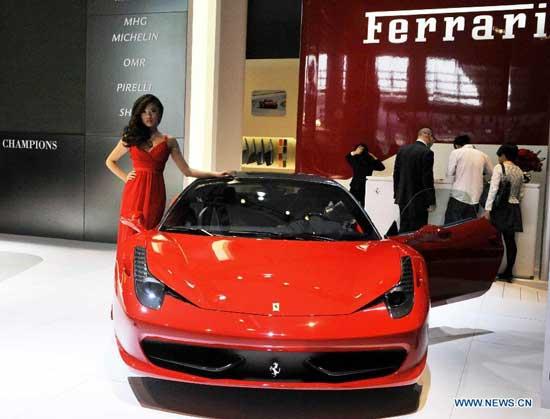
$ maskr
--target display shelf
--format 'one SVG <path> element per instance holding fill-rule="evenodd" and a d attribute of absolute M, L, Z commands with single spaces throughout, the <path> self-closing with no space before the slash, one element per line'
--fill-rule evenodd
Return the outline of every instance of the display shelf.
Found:
<path fill-rule="evenodd" d="M 242 136 L 241 147 L 242 156 L 241 163 L 241 171 L 250 172 L 295 173 L 296 139 L 288 137 L 272 137 L 250 136 Z"/>
<path fill-rule="evenodd" d="M 291 174 L 295 173 L 295 168 L 283 168 L 263 165 L 251 164 L 241 165 L 241 172 L 269 172 L 282 173 Z"/>

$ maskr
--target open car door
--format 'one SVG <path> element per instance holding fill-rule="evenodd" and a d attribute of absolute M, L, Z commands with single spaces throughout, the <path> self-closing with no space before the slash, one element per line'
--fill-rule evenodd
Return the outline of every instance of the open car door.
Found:
<path fill-rule="evenodd" d="M 445 211 L 447 206 L 448 194 L 444 195 L 445 191 L 439 189 L 437 196 L 438 208 L 429 215 L 428 224 L 415 231 L 390 237 L 392 239 L 406 244 L 417 250 L 424 257 L 428 268 L 430 293 L 432 305 L 440 305 L 475 297 L 481 295 L 490 288 L 497 274 L 503 255 L 503 246 L 500 234 L 486 218 L 476 218 L 477 214 L 473 213 L 469 216 L 445 224 Z"/>

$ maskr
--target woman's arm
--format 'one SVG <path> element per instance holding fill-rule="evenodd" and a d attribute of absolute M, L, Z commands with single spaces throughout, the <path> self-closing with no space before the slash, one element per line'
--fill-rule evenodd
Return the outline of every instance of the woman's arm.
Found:
<path fill-rule="evenodd" d="M 370 153 L 369 154 L 372 160 L 373 166 L 373 170 L 376 171 L 381 171 L 385 170 L 385 166 L 374 154 Z"/>
<path fill-rule="evenodd" d="M 133 170 L 127 174 L 117 163 L 122 156 L 128 152 L 128 148 L 124 144 L 122 140 L 120 140 L 115 147 L 108 156 L 105 162 L 106 166 L 110 171 L 124 182 L 131 180 L 135 177 L 135 171 Z"/>
<path fill-rule="evenodd" d="M 523 199 L 525 191 L 525 184 L 522 180 L 521 184 L 518 199 L 521 202 Z"/>
<path fill-rule="evenodd" d="M 221 177 L 230 175 L 228 172 L 213 172 L 203 171 L 191 168 L 185 160 L 182 154 L 176 139 L 172 137 L 167 139 L 168 143 L 167 145 L 170 149 L 170 154 L 173 160 L 178 168 L 185 176 L 199 178 L 216 177 Z"/>
<path fill-rule="evenodd" d="M 493 203 L 497 192 L 499 188 L 500 183 L 502 176 L 502 168 L 499 163 L 495 168 L 492 175 L 488 194 L 485 206 L 485 210 L 489 213 L 492 209 Z"/>
<path fill-rule="evenodd" d="M 359 161 L 358 161 L 360 156 L 356 154 L 353 150 L 352 152 L 347 154 L 345 158 L 349 165 L 351 166 L 353 175 L 355 175 L 358 170 L 360 169 L 359 165 Z"/>

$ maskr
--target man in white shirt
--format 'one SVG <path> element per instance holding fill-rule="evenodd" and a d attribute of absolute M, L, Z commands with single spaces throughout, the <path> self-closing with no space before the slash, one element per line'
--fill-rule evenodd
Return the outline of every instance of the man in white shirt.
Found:
<path fill-rule="evenodd" d="M 455 138 L 454 143 L 455 150 L 450 153 L 447 173 L 447 177 L 454 177 L 451 194 L 445 215 L 445 224 L 451 223 L 468 219 L 476 218 L 478 212 L 480 197 L 483 191 L 483 183 L 484 175 L 489 176 L 492 174 L 493 166 L 486 154 L 474 148 L 470 143 L 470 137 L 467 135 L 460 135 Z"/>

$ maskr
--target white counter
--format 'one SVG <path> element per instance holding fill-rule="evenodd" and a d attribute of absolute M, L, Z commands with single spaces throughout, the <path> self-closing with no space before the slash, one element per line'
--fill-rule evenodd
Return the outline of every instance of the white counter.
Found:
<path fill-rule="evenodd" d="M 525 184 L 524 197 L 521 203 L 523 222 L 523 232 L 516 235 L 518 253 L 514 271 L 514 276 L 525 278 L 533 278 L 535 271 L 535 262 L 537 237 L 540 233 L 537 229 L 539 206 L 540 184 Z M 366 197 L 366 209 L 376 227 L 384 235 L 393 221 L 399 219 L 399 208 L 393 201 L 393 181 L 392 177 L 371 176 L 367 178 Z M 436 211 L 430 213 L 428 223 L 438 225 L 444 225 L 444 217 L 451 188 L 451 182 L 444 180 L 436 180 L 434 184 L 436 191 L 436 200 L 437 204 Z"/>

